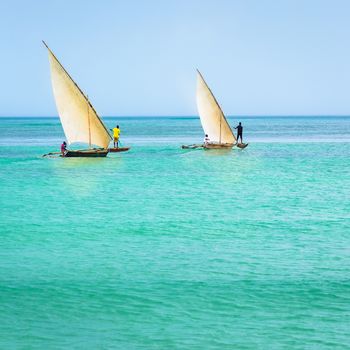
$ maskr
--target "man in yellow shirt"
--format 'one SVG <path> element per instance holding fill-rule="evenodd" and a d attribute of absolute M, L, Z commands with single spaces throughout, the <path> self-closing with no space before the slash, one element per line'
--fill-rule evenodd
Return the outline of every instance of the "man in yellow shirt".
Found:
<path fill-rule="evenodd" d="M 119 147 L 119 138 L 120 132 L 119 125 L 118 125 L 114 128 L 109 130 L 113 131 L 114 148 Z"/>

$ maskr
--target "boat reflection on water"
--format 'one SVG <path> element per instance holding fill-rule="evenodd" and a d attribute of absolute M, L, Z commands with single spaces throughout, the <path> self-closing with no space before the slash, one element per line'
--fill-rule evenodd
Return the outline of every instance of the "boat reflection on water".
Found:
<path fill-rule="evenodd" d="M 204 155 L 207 156 L 223 156 L 232 155 L 232 149 L 230 148 L 224 148 L 222 149 L 203 149 L 205 150 Z"/>
<path fill-rule="evenodd" d="M 52 158 L 50 163 L 52 167 L 53 176 L 58 180 L 58 189 L 60 188 L 67 193 L 67 198 L 72 197 L 78 200 L 87 197 L 93 196 L 96 191 L 101 191 L 102 182 L 105 177 L 117 176 L 124 161 L 122 157 L 90 158 L 83 157 L 69 158 L 58 157 L 56 158 Z M 106 197 L 107 199 L 109 189 L 106 185 Z"/>

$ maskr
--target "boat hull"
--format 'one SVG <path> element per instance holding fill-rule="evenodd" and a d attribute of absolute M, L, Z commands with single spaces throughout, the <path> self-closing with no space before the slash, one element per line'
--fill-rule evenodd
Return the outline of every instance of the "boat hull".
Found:
<path fill-rule="evenodd" d="M 109 148 L 108 151 L 111 152 L 124 152 L 129 150 L 131 148 L 129 147 L 121 147 L 117 148 Z"/>
<path fill-rule="evenodd" d="M 108 150 L 106 149 L 90 149 L 86 150 L 68 150 L 65 155 L 65 157 L 93 157 L 91 158 L 98 157 L 106 157 L 107 153 L 108 155 Z"/>
<path fill-rule="evenodd" d="M 224 143 L 226 144 L 222 144 L 216 143 L 218 144 L 211 143 L 213 144 L 208 143 L 210 144 L 206 144 L 202 147 L 205 149 L 231 149 L 234 145 L 235 144 Z"/>
<path fill-rule="evenodd" d="M 238 146 L 236 147 L 243 149 L 247 147 L 248 145 L 248 143 L 240 143 L 235 145 Z"/>

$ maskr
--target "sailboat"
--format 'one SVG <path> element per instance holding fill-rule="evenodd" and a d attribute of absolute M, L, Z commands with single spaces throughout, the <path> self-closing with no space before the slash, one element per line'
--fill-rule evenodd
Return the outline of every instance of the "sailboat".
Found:
<path fill-rule="evenodd" d="M 52 86 L 57 109 L 60 119 L 68 144 L 77 143 L 83 143 L 88 144 L 88 148 L 80 150 L 67 150 L 65 157 L 105 157 L 108 153 L 108 145 L 112 139 L 106 127 L 90 102 L 88 98 L 74 81 L 44 41 L 43 42 L 48 51 L 51 73 Z"/>
<path fill-rule="evenodd" d="M 196 97 L 197 107 L 200 118 L 201 124 L 205 134 L 207 135 L 210 141 L 200 145 L 196 145 L 182 146 L 182 148 L 194 148 L 217 149 L 230 149 L 236 145 L 241 148 L 247 147 L 243 144 L 237 144 L 237 141 L 227 120 L 221 108 L 212 92 L 201 74 L 197 69 L 197 84 Z"/>

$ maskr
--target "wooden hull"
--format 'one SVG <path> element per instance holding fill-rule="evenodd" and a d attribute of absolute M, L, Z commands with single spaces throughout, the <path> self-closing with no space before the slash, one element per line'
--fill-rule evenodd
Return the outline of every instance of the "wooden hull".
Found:
<path fill-rule="evenodd" d="M 233 146 L 235 146 L 235 144 L 194 144 L 190 145 L 182 145 L 181 149 L 196 149 L 200 148 L 209 149 L 223 149 L 227 150 L 232 149 Z M 245 147 L 240 147 L 243 148 Z"/>
<path fill-rule="evenodd" d="M 106 157 L 107 153 L 108 155 L 108 150 L 106 149 L 90 149 L 86 150 L 68 150 L 66 154 L 65 153 L 65 157 Z"/>
<path fill-rule="evenodd" d="M 236 147 L 243 149 L 247 147 L 248 145 L 248 143 L 240 143 L 235 145 L 238 146 Z"/>
<path fill-rule="evenodd" d="M 111 152 L 124 152 L 129 150 L 131 148 L 129 147 L 120 147 L 118 148 L 110 148 L 108 149 L 110 153 Z"/>
<path fill-rule="evenodd" d="M 217 143 L 219 144 L 211 143 L 213 144 L 208 143 L 210 144 L 206 144 L 202 147 L 204 147 L 204 149 L 230 149 L 235 145 L 233 144 L 227 144 L 229 143 L 223 144 L 221 144 Z"/>

